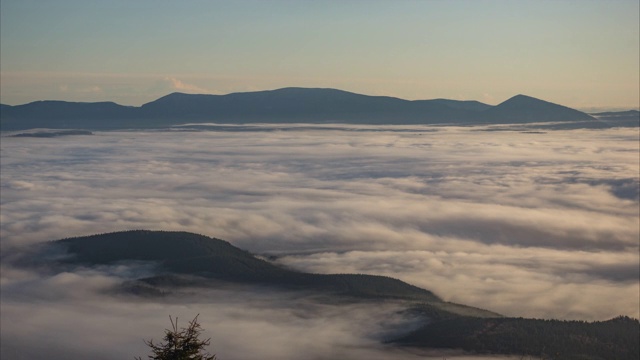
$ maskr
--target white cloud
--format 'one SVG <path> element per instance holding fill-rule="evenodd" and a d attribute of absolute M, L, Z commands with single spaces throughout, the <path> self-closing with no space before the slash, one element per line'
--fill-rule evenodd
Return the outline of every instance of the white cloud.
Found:
<path fill-rule="evenodd" d="M 553 131 L 538 135 L 509 131 L 477 131 L 485 128 L 334 126 L 271 126 L 265 125 L 197 132 L 99 132 L 92 136 L 39 139 L 2 137 L 0 239 L 4 254 L 13 247 L 71 236 L 130 229 L 186 230 L 220 238 L 254 252 L 280 255 L 282 264 L 319 272 L 357 272 L 389 275 L 429 289 L 447 299 L 512 315 L 600 320 L 620 314 L 639 316 L 638 277 L 639 204 L 638 200 L 639 144 L 636 129 Z M 144 309 L 144 322 L 155 325 L 136 328 L 137 333 L 163 327 L 167 313 L 187 308 L 186 317 L 216 306 L 197 303 L 184 305 L 112 303 L 118 320 L 134 316 L 129 307 Z M 33 328 L 49 329 L 64 318 L 44 314 L 44 308 L 28 303 L 11 305 L 3 300 L 3 319 L 17 319 L 37 307 Z M 73 299 L 74 307 L 61 299 L 52 308 L 66 314 L 80 306 L 84 314 L 95 313 L 83 325 L 95 330 L 90 322 L 104 319 L 97 300 L 82 291 L 88 302 Z M 234 332 L 248 331 L 251 320 L 206 311 Z M 289 327 L 287 320 L 265 329 L 276 334 L 280 326 L 294 333 L 307 326 L 325 335 L 328 330 L 314 320 Z M 29 277 L 18 270 L 2 271 L 3 298 L 9 285 Z M 3 334 L 20 343 L 29 331 L 11 333 L 3 324 Z M 34 298 L 46 290 L 53 279 L 37 282 Z M 367 342 L 358 331 L 347 339 Z M 331 326 L 341 327 L 338 317 L 330 317 Z M 67 286 L 72 286 L 74 278 L 58 278 Z M 230 338 L 225 340 L 234 351 L 241 351 Z M 285 338 L 269 338 L 277 345 Z M 326 344 L 339 340 L 329 336 Z"/>
<path fill-rule="evenodd" d="M 222 290 L 189 290 L 183 294 L 153 301 L 149 301 L 123 296 L 110 296 L 103 293 L 119 280 L 101 271 L 84 271 L 77 273 L 63 273 L 52 276 L 33 274 L 30 278 L 24 276 L 3 289 L 2 309 L 3 321 L 0 329 L 3 341 L 0 347 L 2 358 L 39 358 L 75 360 L 98 356 L 102 359 L 121 359 L 147 355 L 150 351 L 143 343 L 143 339 L 160 340 L 169 323 L 168 316 L 178 317 L 178 325 L 184 325 L 197 314 L 204 331 L 203 337 L 212 337 L 210 351 L 225 360 L 266 359 L 296 360 L 301 358 L 322 359 L 329 357 L 344 359 L 440 359 L 441 353 L 432 353 L 433 357 L 424 357 L 406 350 L 382 344 L 381 341 L 418 326 L 419 322 L 401 315 L 402 304 L 392 303 L 333 304 L 316 300 L 303 294 L 267 291 L 260 288 L 245 287 Z M 469 359 L 459 354 L 444 352 L 454 359 Z"/>
<path fill-rule="evenodd" d="M 186 83 L 174 77 L 165 77 L 164 80 L 170 83 L 172 88 L 175 90 L 185 92 L 194 93 L 207 94 L 212 93 L 211 91 L 195 85 Z"/>

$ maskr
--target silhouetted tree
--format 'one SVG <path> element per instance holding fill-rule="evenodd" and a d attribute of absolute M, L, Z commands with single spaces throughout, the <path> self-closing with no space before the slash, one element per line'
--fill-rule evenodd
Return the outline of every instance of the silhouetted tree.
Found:
<path fill-rule="evenodd" d="M 143 340 L 151 349 L 153 355 L 148 355 L 148 359 L 157 360 L 215 360 L 216 356 L 210 354 L 205 351 L 205 347 L 210 345 L 210 338 L 205 340 L 200 340 L 199 336 L 203 330 L 197 321 L 199 313 L 194 319 L 190 321 L 188 327 L 178 330 L 178 318 L 176 317 L 175 321 L 169 316 L 171 323 L 173 329 L 165 329 L 164 343 L 162 342 L 156 344 L 151 340 Z M 143 360 L 140 356 L 136 360 Z"/>

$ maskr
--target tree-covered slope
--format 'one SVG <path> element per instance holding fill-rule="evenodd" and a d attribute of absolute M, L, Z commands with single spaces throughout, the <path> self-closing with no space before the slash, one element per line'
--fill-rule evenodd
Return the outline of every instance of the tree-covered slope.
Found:
<path fill-rule="evenodd" d="M 229 284 L 253 284 L 290 290 L 302 290 L 312 294 L 331 295 L 325 299 L 339 299 L 333 295 L 348 296 L 348 300 L 403 300 L 407 316 L 425 320 L 424 326 L 392 342 L 398 345 L 416 347 L 462 349 L 471 353 L 490 354 L 503 354 L 568 360 L 637 359 L 639 355 L 640 327 L 638 320 L 623 317 L 601 322 L 592 322 L 506 318 L 486 310 L 443 301 L 431 292 L 389 277 L 357 274 L 314 274 L 295 271 L 280 267 L 236 247 L 225 241 L 191 233 L 136 230 L 64 239 L 52 242 L 51 246 L 60 247 L 68 254 L 60 260 L 65 268 L 79 266 L 88 267 L 119 264 L 129 261 L 148 261 L 157 264 L 156 274 L 124 283 L 122 289 L 137 294 L 151 296 L 162 295 L 184 287 L 214 287 Z"/>
<path fill-rule="evenodd" d="M 179 285 L 183 278 L 167 276 L 167 274 L 191 275 L 209 279 L 248 283 L 259 283 L 301 290 L 311 290 L 361 297 L 407 299 L 425 301 L 442 301 L 430 291 L 388 277 L 357 274 L 316 274 L 304 273 L 282 268 L 238 248 L 225 241 L 191 233 L 182 232 L 149 231 L 139 230 L 112 233 L 64 239 L 53 243 L 64 246 L 70 257 L 64 261 L 69 264 L 81 264 L 89 266 L 111 264 L 129 260 L 156 262 L 160 267 L 163 285 Z M 148 283 L 157 283 L 160 279 L 144 279 Z"/>
<path fill-rule="evenodd" d="M 625 317 L 619 317 L 608 321 L 596 322 L 547 320 L 514 318 L 451 317 L 434 321 L 398 340 L 398 343 L 414 347 L 463 349 L 470 352 L 481 353 L 538 356 L 544 359 L 571 360 L 589 360 L 622 359 L 635 360 L 640 357 L 640 325 L 638 320 Z"/>

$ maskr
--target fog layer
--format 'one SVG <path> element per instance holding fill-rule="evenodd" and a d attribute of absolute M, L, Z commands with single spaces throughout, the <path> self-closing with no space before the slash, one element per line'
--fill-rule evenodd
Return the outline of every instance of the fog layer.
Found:
<path fill-rule="evenodd" d="M 620 314 L 638 317 L 639 157 L 638 129 L 551 131 L 543 134 L 511 131 L 479 131 L 487 128 L 411 127 L 359 127 L 335 125 L 330 128 L 302 126 L 276 130 L 268 126 L 226 128 L 222 131 L 197 131 L 99 132 L 93 135 L 50 138 L 1 138 L 1 243 L 3 254 L 19 251 L 22 246 L 65 237 L 131 229 L 185 230 L 220 238 L 255 253 L 275 256 L 281 264 L 308 271 L 332 273 L 352 272 L 392 276 L 431 290 L 444 299 L 515 316 L 593 320 L 604 320 Z M 216 294 L 210 304 L 199 300 L 173 304 L 114 300 L 104 301 L 97 287 L 108 287 L 116 279 L 114 274 L 71 273 L 43 276 L 12 268 L 3 260 L 2 285 L 2 320 L 3 356 L 9 343 L 21 349 L 35 329 L 65 328 L 65 339 L 51 338 L 58 345 L 91 331 L 137 344 L 122 349 L 145 352 L 140 338 L 160 337 L 171 313 L 185 319 L 202 312 L 203 326 L 224 339 L 218 346 L 228 360 L 245 348 L 247 355 L 234 358 L 256 358 L 257 348 L 235 346 L 230 334 L 241 332 L 250 340 L 267 334 L 275 352 L 262 358 L 295 358 L 315 344 L 325 350 L 340 344 L 377 350 L 376 327 L 363 320 L 372 309 L 322 309 L 317 317 L 297 319 L 281 299 L 258 301 L 259 296 Z M 292 345 L 289 339 L 307 328 L 313 329 L 303 337 L 323 340 Z M 72 296 L 55 290 L 75 283 L 83 290 Z M 252 298 L 250 306 L 221 303 L 221 299 Z M 106 345 L 86 343 L 86 351 Z M 258 314 L 233 312 L 246 307 Z M 342 312 L 352 314 L 353 329 Z"/>

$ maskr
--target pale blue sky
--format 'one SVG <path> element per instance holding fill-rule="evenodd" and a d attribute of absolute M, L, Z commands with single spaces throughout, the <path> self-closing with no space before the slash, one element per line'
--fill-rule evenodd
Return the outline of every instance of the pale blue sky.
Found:
<path fill-rule="evenodd" d="M 112 100 L 122 104 L 138 105 L 174 91 L 198 93 L 222 93 L 269 89 L 291 86 L 337 88 L 366 94 L 395 96 L 408 99 L 450 98 L 455 99 L 474 99 L 494 104 L 520 93 L 575 107 L 638 107 L 640 94 L 640 10 L 638 0 L 602 1 L 342 1 L 116 1 L 66 0 L 50 1 L 2 0 L 0 26 L 1 103 L 18 104 L 40 99 L 83 101 Z"/>

